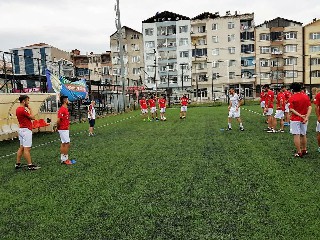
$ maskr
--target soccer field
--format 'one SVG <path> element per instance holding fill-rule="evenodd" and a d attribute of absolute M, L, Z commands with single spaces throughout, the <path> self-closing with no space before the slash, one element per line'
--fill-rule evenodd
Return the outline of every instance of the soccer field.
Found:
<path fill-rule="evenodd" d="M 293 157 L 294 149 L 292 137 L 287 127 L 285 133 L 267 133 L 262 130 L 266 127 L 264 118 L 255 112 L 261 109 L 257 106 L 246 106 L 241 111 L 245 132 L 239 132 L 237 123 L 233 122 L 233 131 L 221 130 L 227 127 L 227 107 L 189 107 L 186 120 L 179 119 L 179 109 L 167 109 L 167 122 L 143 122 L 137 112 L 97 119 L 95 137 L 87 137 L 88 123 L 76 124 L 71 125 L 71 141 L 70 158 L 77 158 L 77 164 L 70 166 L 60 165 L 58 134 L 34 134 L 31 154 L 34 162 L 42 167 L 39 171 L 15 170 L 14 165 L 18 141 L 0 142 L 1 171 L 0 206 L 0 239 L 182 239 L 320 239 L 320 164 L 316 141 L 315 126 L 316 118 L 312 115 L 309 125 L 309 155 L 302 159 Z"/>

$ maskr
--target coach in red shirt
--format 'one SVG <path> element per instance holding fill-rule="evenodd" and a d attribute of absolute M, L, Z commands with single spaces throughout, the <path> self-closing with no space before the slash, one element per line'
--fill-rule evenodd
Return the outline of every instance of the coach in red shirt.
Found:
<path fill-rule="evenodd" d="M 310 100 L 307 95 L 301 92 L 301 83 L 292 83 L 291 86 L 294 94 L 290 97 L 289 101 L 290 105 L 289 106 L 291 114 L 290 125 L 290 133 L 294 135 L 294 142 L 297 152 L 294 156 L 297 157 L 302 157 L 307 154 L 307 123 L 312 109 Z"/>
<path fill-rule="evenodd" d="M 36 170 L 40 168 L 32 163 L 30 151 L 32 146 L 32 121 L 30 121 L 36 119 L 35 118 L 29 105 L 30 98 L 26 95 L 21 95 L 19 98 L 20 105 L 16 110 L 16 114 L 19 124 L 19 133 L 18 131 L 19 136 L 20 146 L 17 152 L 17 157 L 15 167 L 17 169 L 22 168 L 21 161 L 22 154 L 26 160 L 28 164 L 28 170 Z"/>

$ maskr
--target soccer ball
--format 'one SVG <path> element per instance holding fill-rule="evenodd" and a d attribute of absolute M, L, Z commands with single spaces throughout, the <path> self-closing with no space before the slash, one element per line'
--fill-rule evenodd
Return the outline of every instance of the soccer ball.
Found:
<path fill-rule="evenodd" d="M 163 121 L 166 121 L 166 117 L 163 117 Z"/>

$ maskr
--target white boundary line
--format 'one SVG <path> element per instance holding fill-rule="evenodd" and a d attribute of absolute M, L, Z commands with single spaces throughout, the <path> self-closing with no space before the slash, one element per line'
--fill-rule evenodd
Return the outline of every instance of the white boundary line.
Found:
<path fill-rule="evenodd" d="M 136 115 L 124 118 L 113 122 L 101 125 L 97 127 L 94 127 L 97 129 L 118 123 L 134 118 L 138 116 L 140 116 L 140 114 L 138 115 Z M 45 143 L 42 143 L 32 147 L 33 148 L 37 148 L 39 147 L 48 145 L 55 142 L 60 141 L 60 139 L 56 139 Z M 16 152 L 12 153 L 11 153 L 1 156 L 0 155 L 0 159 L 7 158 L 5 157 L 10 157 L 16 155 Z M 77 132 L 70 135 L 70 136 L 74 136 L 78 135 L 82 133 L 86 133 L 88 131 L 86 130 L 82 130 L 84 131 Z"/>

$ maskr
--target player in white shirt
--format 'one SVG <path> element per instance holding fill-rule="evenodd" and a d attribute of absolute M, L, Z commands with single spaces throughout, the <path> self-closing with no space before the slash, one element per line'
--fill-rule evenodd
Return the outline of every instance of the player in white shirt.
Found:
<path fill-rule="evenodd" d="M 88 108 L 88 113 L 89 129 L 89 136 L 94 136 L 94 131 L 93 133 L 94 129 L 95 121 L 96 114 L 94 106 L 95 106 L 95 101 L 91 101 L 91 103 Z"/>
<path fill-rule="evenodd" d="M 240 106 L 242 105 L 243 101 L 241 97 L 235 92 L 234 88 L 230 88 L 229 91 L 229 104 L 228 108 L 229 112 L 228 119 L 228 129 L 226 130 L 232 130 L 232 126 L 231 124 L 232 118 L 236 118 L 239 123 L 240 127 L 240 131 L 244 131 L 244 129 L 240 116 Z"/>

